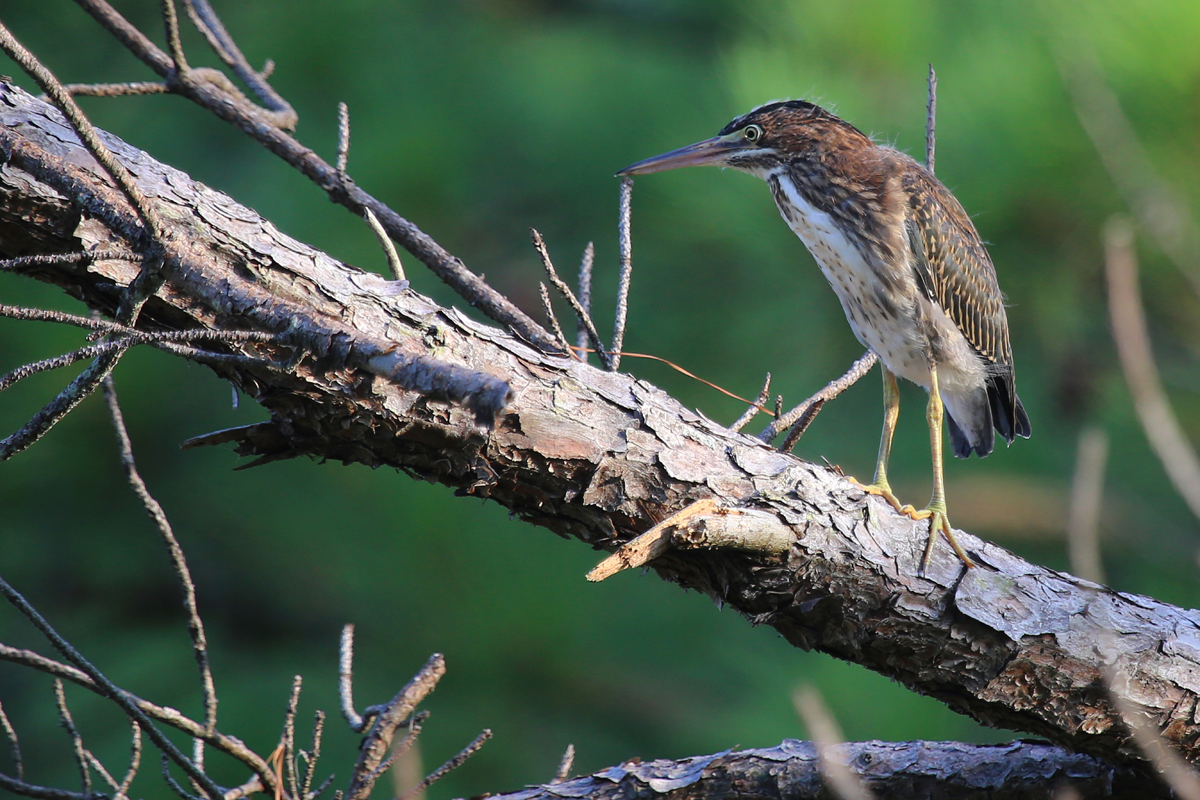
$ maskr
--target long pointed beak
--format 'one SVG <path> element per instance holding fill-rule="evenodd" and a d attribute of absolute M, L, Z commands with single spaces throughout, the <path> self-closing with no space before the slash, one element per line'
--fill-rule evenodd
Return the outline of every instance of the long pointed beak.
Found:
<path fill-rule="evenodd" d="M 741 148 L 737 141 L 730 141 L 725 137 L 714 137 L 664 154 L 649 158 L 626 167 L 617 173 L 618 177 L 647 174 L 690 166 L 723 165 L 728 155 Z"/>

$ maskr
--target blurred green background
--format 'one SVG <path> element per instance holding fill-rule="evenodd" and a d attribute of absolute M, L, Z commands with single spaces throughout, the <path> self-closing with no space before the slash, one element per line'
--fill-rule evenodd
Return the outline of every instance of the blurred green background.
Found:
<path fill-rule="evenodd" d="M 351 108 L 350 174 L 537 316 L 540 272 L 526 229 L 541 229 L 562 272 L 572 274 L 587 241 L 596 240 L 598 317 L 608 318 L 616 278 L 616 168 L 713 134 L 731 118 L 766 100 L 797 96 L 826 104 L 862 129 L 919 157 L 923 151 L 926 64 L 940 72 L 937 173 L 975 217 L 1007 291 L 1020 390 L 1036 435 L 987 459 L 947 464 L 952 520 L 1039 563 L 1068 568 L 1063 532 L 1079 430 L 1099 425 L 1111 439 L 1102 545 L 1110 585 L 1189 607 L 1197 604 L 1196 521 L 1169 486 L 1141 431 L 1117 364 L 1106 317 L 1100 229 L 1124 205 L 1077 120 L 1051 54 L 1095 53 L 1156 167 L 1191 208 L 1200 208 L 1200 3 L 1115 0 L 1076 4 L 957 2 L 820 3 L 797 0 L 458 0 L 217 2 L 218 10 L 252 62 L 277 61 L 273 83 L 300 111 L 299 139 L 333 160 L 338 100 Z M 389 699 L 434 650 L 447 654 L 448 674 L 432 697 L 420 754 L 430 770 L 488 726 L 497 738 L 430 793 L 439 798 L 508 790 L 549 780 L 567 743 L 577 746 L 576 771 L 596 770 L 629 758 L 681 757 L 805 735 L 789 699 L 801 682 L 818 686 L 850 739 L 1007 739 L 863 669 L 789 647 L 773 633 L 649 575 L 624 574 L 597 586 L 582 579 L 599 554 L 508 518 L 504 509 L 393 473 L 297 460 L 239 473 L 228 450 L 179 451 L 181 439 L 265 416 L 250 400 L 233 409 L 230 390 L 204 369 L 155 352 L 133 352 L 115 374 L 141 466 L 190 556 L 212 645 L 223 729 L 265 753 L 274 747 L 292 674 L 305 675 L 302 719 L 319 707 L 331 713 L 322 768 L 344 786 L 357 740 L 336 717 L 336 647 L 341 624 L 357 623 L 356 697 L 360 706 Z M 634 195 L 634 278 L 627 349 L 666 357 L 732 390 L 752 397 L 768 370 L 790 406 L 838 375 L 861 353 L 831 292 L 757 180 L 736 173 L 697 169 L 639 179 Z M 136 693 L 199 715 L 199 698 L 177 593 L 158 538 L 123 482 L 101 401 L 92 398 L 31 450 L 0 466 L 0 571 L 114 679 Z M 365 269 L 382 270 L 382 259 L 367 228 L 248 138 L 180 98 L 82 100 L 96 123 L 259 211 L 285 231 Z M 66 81 L 146 80 L 154 77 L 67 0 L 5 0 L 0 19 Z M 1143 241 L 1142 280 L 1155 346 L 1174 406 L 1192 439 L 1200 438 L 1200 304 L 1174 266 Z M 22 736 L 30 780 L 76 785 L 65 734 L 55 726 L 50 680 L 0 663 L 0 697 Z M 869 478 L 881 419 L 878 378 L 872 374 L 822 413 L 796 451 Z M 929 461 L 920 390 L 906 385 L 892 473 L 904 500 L 927 497 Z M 78 346 L 76 332 L 0 319 L 0 372 Z M 124 720 L 82 691 L 67 692 L 87 744 L 119 771 L 128 745 Z M 724 423 L 742 406 L 653 363 L 628 358 L 623 366 Z M 14 430 L 71 377 L 57 372 L 24 382 L 0 397 L 0 434 Z M 47 287 L 0 274 L 0 302 L 80 310 Z M 50 651 L 10 609 L 0 608 L 0 640 Z M 119 8 L 159 41 L 158 2 L 125 0 Z M 457 299 L 410 257 L 413 285 L 447 304 Z M 136 788 L 145 796 L 166 795 L 151 757 Z M 191 29 L 186 32 L 192 63 L 214 64 Z M 217 779 L 233 785 L 245 775 L 214 757 Z"/>

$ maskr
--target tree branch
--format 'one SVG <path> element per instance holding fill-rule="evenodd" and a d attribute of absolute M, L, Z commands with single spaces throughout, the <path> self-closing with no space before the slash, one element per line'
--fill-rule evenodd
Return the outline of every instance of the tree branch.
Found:
<path fill-rule="evenodd" d="M 209 366 L 271 412 L 271 421 L 217 434 L 201 441 L 235 443 L 239 453 L 269 459 L 300 456 L 396 467 L 497 501 L 528 521 L 609 551 L 700 498 L 774 516 L 794 537 L 786 550 L 757 551 L 750 541 L 718 550 L 672 548 L 650 564 L 663 578 L 700 591 L 779 631 L 789 642 L 867 666 L 987 724 L 1032 732 L 1064 746 L 1114 760 L 1140 758 L 1126 726 L 1108 698 L 1101 675 L 1110 668 L 1129 676 L 1127 694 L 1188 760 L 1200 760 L 1196 673 L 1200 668 L 1200 623 L 1195 614 L 1037 567 L 965 533 L 958 536 L 980 566 L 967 572 L 946 548 L 939 549 L 926 577 L 916 577 L 927 523 L 913 522 L 826 468 L 800 461 L 691 412 L 647 383 L 532 347 L 520 338 L 439 306 L 414 292 L 389 293 L 390 282 L 338 262 L 279 233 L 244 207 L 114 140 L 113 149 L 175 221 L 161 287 L 148 303 L 138 326 L 267 329 L 305 353 L 292 371 L 260 369 L 236 362 Z M 0 87 L 0 152 L 9 162 L 0 173 L 0 243 L 46 254 L 125 246 L 125 228 L 137 220 L 72 138 L 54 135 L 63 125 L 46 106 L 12 87 Z M 388 352 L 409 363 L 434 359 L 512 390 L 492 429 L 481 428 L 473 397 L 379 378 L 373 358 Z M 102 261 L 83 271 L 55 263 L 26 267 L 22 273 L 66 287 L 94 308 L 108 310 L 138 268 L 122 261 Z"/>

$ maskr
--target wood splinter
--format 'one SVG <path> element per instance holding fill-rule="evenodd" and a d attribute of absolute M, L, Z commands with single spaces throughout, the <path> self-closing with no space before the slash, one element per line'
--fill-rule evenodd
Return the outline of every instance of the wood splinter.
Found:
<path fill-rule="evenodd" d="M 721 507 L 714 498 L 703 498 L 668 517 L 621 547 L 601 562 L 586 575 L 588 581 L 599 582 L 623 570 L 641 566 L 660 556 L 673 546 L 686 549 L 719 547 L 771 554 L 785 553 L 796 536 L 793 531 L 774 514 L 762 510 Z"/>

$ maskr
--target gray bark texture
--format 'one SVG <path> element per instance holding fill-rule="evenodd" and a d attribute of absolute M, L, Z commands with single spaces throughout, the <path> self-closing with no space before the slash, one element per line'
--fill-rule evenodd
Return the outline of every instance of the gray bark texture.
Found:
<path fill-rule="evenodd" d="M 1157 785 L 1135 771 L 1116 767 L 1089 756 L 1070 753 L 1048 744 L 1025 742 L 997 745 L 972 745 L 950 742 L 890 742 L 870 741 L 837 745 L 826 756 L 844 764 L 878 800 L 1053 800 L 1068 785 L 1082 798 L 1122 798 L 1126 800 L 1150 800 L 1172 796 L 1165 786 Z M 491 800 L 682 800 L 738 797 L 765 800 L 840 800 L 823 779 L 817 748 L 810 742 L 786 740 L 777 747 L 721 753 L 675 761 L 628 762 L 591 775 L 492 796 Z"/>
<path fill-rule="evenodd" d="M 302 456 L 399 469 L 502 504 L 521 518 L 601 550 L 610 550 L 699 499 L 769 515 L 792 533 L 786 548 L 670 549 L 651 563 L 659 576 L 736 608 L 755 625 L 770 625 L 794 645 L 867 666 L 988 725 L 1024 731 L 1115 763 L 1139 758 L 1129 730 L 1108 698 L 1109 682 L 1188 760 L 1199 761 L 1200 614 L 1040 568 L 963 532 L 958 538 L 980 566 L 967 571 L 942 542 L 925 577 L 916 576 L 928 530 L 830 470 L 792 457 L 691 411 L 645 381 L 599 369 L 538 347 L 381 277 L 342 263 L 281 233 L 254 212 L 108 135 L 105 139 L 172 227 L 162 266 L 163 281 L 137 323 L 144 331 L 207 328 L 271 332 L 279 343 L 245 342 L 222 350 L 265 359 L 262 366 L 213 360 L 211 368 L 270 411 L 270 421 L 204 438 L 204 444 L 233 443 L 238 453 L 264 461 Z M 0 83 L 0 255 L 6 257 L 145 245 L 137 217 L 53 109 L 9 85 Z M 91 307 L 111 315 L 140 265 L 114 260 L 21 267 L 21 273 L 59 286 Z"/>

